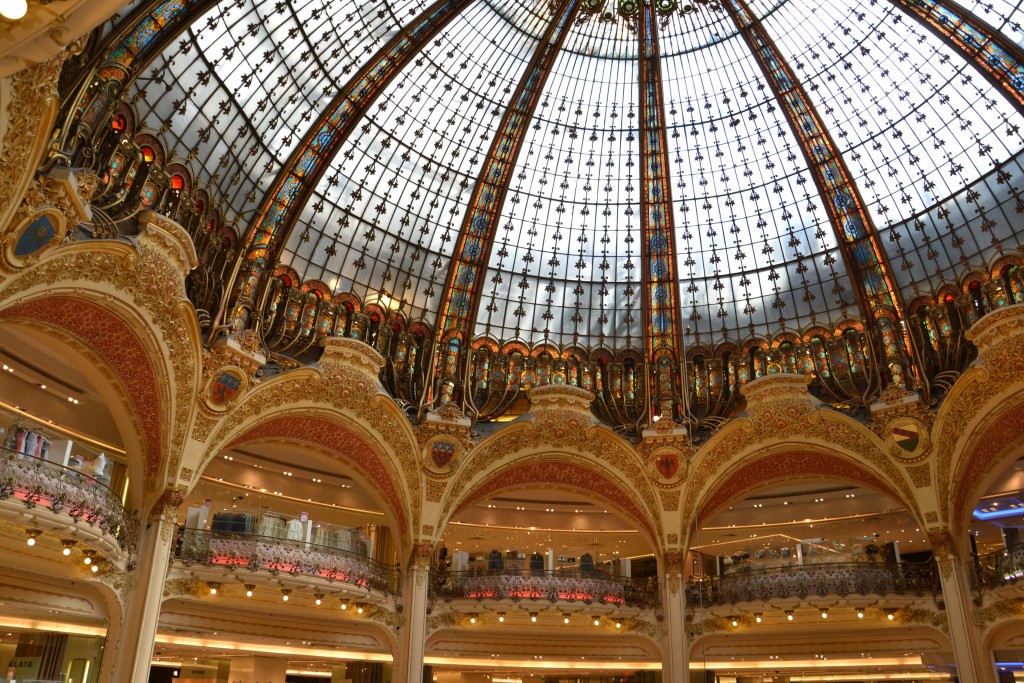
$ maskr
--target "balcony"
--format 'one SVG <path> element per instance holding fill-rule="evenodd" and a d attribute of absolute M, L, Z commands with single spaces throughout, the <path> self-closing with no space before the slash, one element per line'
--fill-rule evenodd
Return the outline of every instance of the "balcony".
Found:
<path fill-rule="evenodd" d="M 594 572 L 507 569 L 460 572 L 433 572 L 431 578 L 431 598 L 449 601 L 456 599 L 566 602 L 647 608 L 656 607 L 659 602 L 658 586 L 654 579 L 638 579 Z"/>
<path fill-rule="evenodd" d="M 976 586 L 981 589 L 995 589 L 1014 584 L 1024 576 L 1024 544 L 1012 546 L 1003 550 L 979 556 L 977 560 L 975 579 Z"/>
<path fill-rule="evenodd" d="M 74 526 L 92 528 L 98 537 L 105 536 L 112 540 L 109 550 L 116 552 L 129 552 L 135 549 L 139 526 L 137 517 L 127 512 L 118 496 L 99 480 L 79 470 L 59 465 L 51 461 L 0 448 L 0 500 L 8 504 L 20 502 L 22 508 L 69 517 Z M 104 543 L 95 543 L 101 550 Z M 63 535 L 72 535 L 68 529 Z"/>
<path fill-rule="evenodd" d="M 337 548 L 306 542 L 252 534 L 179 528 L 173 556 L 186 566 L 200 565 L 230 569 L 244 568 L 254 572 L 266 572 L 271 575 L 285 574 L 290 576 L 324 580 L 329 583 L 339 582 L 386 595 L 398 595 L 400 575 L 397 566 L 380 563 L 362 555 Z"/>
<path fill-rule="evenodd" d="M 938 594 L 941 588 L 934 561 L 922 563 L 906 563 L 858 562 L 803 565 L 765 570 L 742 571 L 718 577 L 709 577 L 692 583 L 687 590 L 687 604 L 708 606 L 729 605 L 746 602 L 760 602 L 791 598 L 805 599 L 809 597 L 884 596 L 898 595 L 917 596 Z"/>

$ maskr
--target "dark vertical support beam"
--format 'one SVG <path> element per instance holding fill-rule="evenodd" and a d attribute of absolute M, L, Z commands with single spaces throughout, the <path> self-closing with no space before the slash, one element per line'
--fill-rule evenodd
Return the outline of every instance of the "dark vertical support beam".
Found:
<path fill-rule="evenodd" d="M 904 305 L 879 237 L 851 175 L 835 144 L 788 63 L 744 0 L 725 0 L 724 4 L 761 68 L 783 110 L 784 114 L 800 145 L 835 232 L 847 271 L 851 276 L 861 311 L 867 326 L 877 331 L 883 348 L 890 386 L 906 390 L 908 383 L 906 361 L 911 347 L 904 324 Z"/>
<path fill-rule="evenodd" d="M 460 373 L 468 358 L 468 351 L 484 284 L 484 277 L 509 183 L 509 178 L 523 146 L 528 123 L 532 118 L 553 64 L 575 20 L 580 6 L 580 0 L 561 0 L 556 6 L 554 17 L 510 99 L 510 103 L 502 118 L 476 183 L 456 242 L 443 293 L 437 323 L 438 354 L 435 366 L 438 393 L 436 398 L 442 402 L 453 401 L 455 390 L 461 387 Z"/>
<path fill-rule="evenodd" d="M 419 53 L 423 45 L 429 42 L 470 4 L 473 0 L 437 0 L 412 22 L 391 38 L 339 92 L 302 138 L 273 183 L 245 237 L 245 245 L 234 275 L 234 307 L 228 324 L 235 333 L 245 328 L 255 303 L 255 294 L 268 268 L 272 268 L 303 207 L 341 147 L 385 88 Z"/>
<path fill-rule="evenodd" d="M 916 19 L 968 62 L 973 65 L 1020 111 L 1024 111 L 1024 50 L 993 28 L 954 2 L 947 0 L 890 0 L 894 4 Z"/>
<path fill-rule="evenodd" d="M 639 60 L 638 64 L 640 149 L 641 253 L 643 282 L 642 299 L 645 321 L 646 356 L 651 364 L 647 379 L 652 412 L 647 415 L 648 420 L 656 416 L 668 419 L 680 418 L 678 395 L 679 379 L 677 375 L 679 364 L 683 360 L 676 259 L 675 236 L 670 183 L 668 176 L 667 137 L 663 105 L 657 18 L 653 0 L 641 1 L 638 24 Z"/>

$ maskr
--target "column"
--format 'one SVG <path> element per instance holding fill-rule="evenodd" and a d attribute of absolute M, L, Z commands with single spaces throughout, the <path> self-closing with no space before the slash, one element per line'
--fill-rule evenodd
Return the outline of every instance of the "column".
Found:
<path fill-rule="evenodd" d="M 233 683 L 286 683 L 287 659 L 264 656 L 232 657 L 230 664 L 229 680 Z"/>
<path fill-rule="evenodd" d="M 184 499 L 184 490 L 168 488 L 155 504 L 141 529 L 137 554 L 137 563 L 131 587 L 123 603 L 120 619 L 111 621 L 101 664 L 99 681 L 144 681 L 148 680 L 167 569 L 174 538 L 175 525 L 179 508 Z"/>
<path fill-rule="evenodd" d="M 422 683 L 425 679 L 425 671 L 423 663 L 426 632 L 426 610 L 429 586 L 429 577 L 433 548 L 431 543 L 423 542 L 414 545 L 405 575 L 402 582 L 402 603 L 405 620 L 399 633 L 398 652 L 395 653 L 393 678 L 393 683 Z"/>
<path fill-rule="evenodd" d="M 662 596 L 665 632 L 662 644 L 662 683 L 690 683 L 688 658 L 689 650 L 685 618 L 684 554 L 678 550 L 665 553 L 663 564 Z"/>
<path fill-rule="evenodd" d="M 998 680 L 993 655 L 984 648 L 980 629 L 974 618 L 969 561 L 958 555 L 948 530 L 929 533 L 939 571 L 953 651 L 960 683 L 982 683 Z"/>

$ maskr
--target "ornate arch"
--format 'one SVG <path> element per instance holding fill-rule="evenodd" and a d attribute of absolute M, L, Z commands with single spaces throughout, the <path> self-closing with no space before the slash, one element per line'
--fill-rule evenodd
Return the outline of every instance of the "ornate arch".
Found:
<path fill-rule="evenodd" d="M 773 455 L 786 452 L 815 454 L 813 458 L 786 456 L 796 469 L 786 476 L 799 476 L 802 470 L 809 476 L 823 476 L 861 483 L 886 492 L 905 506 L 918 520 L 923 518 L 915 494 L 906 477 L 893 462 L 879 437 L 850 417 L 824 408 L 806 392 L 809 376 L 778 374 L 762 377 L 744 386 L 742 391 L 748 402 L 748 418 L 734 419 L 696 452 L 693 467 L 693 486 L 688 486 L 682 508 L 683 528 L 689 529 L 692 520 L 686 518 L 700 507 L 706 508 L 714 491 L 743 471 L 745 475 L 758 474 L 755 464 L 764 459 L 766 466 L 779 467 L 766 460 Z M 731 495 L 739 495 L 744 488 L 738 484 L 732 484 L 737 487 Z M 821 457 L 819 465 L 813 459 Z"/>
<path fill-rule="evenodd" d="M 782 482 L 791 482 L 803 479 L 823 479 L 847 482 L 882 492 L 910 507 L 892 487 L 871 470 L 860 463 L 839 453 L 817 448 L 790 447 L 758 451 L 735 463 L 728 471 L 722 472 L 717 481 L 703 493 L 697 504 L 695 521 L 707 518 L 728 504 L 756 490 Z"/>
<path fill-rule="evenodd" d="M 158 477 L 165 461 L 169 415 L 169 381 L 161 364 L 154 360 L 159 357 L 154 340 L 142 338 L 135 329 L 110 302 L 98 303 L 87 297 L 62 293 L 48 296 L 39 296 L 10 305 L 0 311 L 0 319 L 46 332 L 86 358 L 92 367 L 81 368 L 96 385 L 97 391 L 113 405 L 120 405 L 124 410 L 124 416 L 115 408 L 114 417 L 129 453 L 143 453 L 143 461 L 136 466 L 129 455 L 130 474 L 135 481 Z"/>
<path fill-rule="evenodd" d="M 932 432 L 932 441 L 935 445 L 933 460 L 937 481 L 936 486 L 942 520 L 962 528 L 969 511 L 963 509 L 983 485 L 997 475 L 998 464 L 1008 457 L 1013 441 L 1024 442 L 1024 427 L 1021 422 L 1024 405 L 1024 305 L 1014 305 L 998 309 L 984 316 L 965 334 L 978 348 L 979 360 L 957 380 L 939 409 Z"/>
<path fill-rule="evenodd" d="M 443 495 L 437 498 L 441 505 L 438 534 L 457 510 L 496 491 L 529 484 L 564 488 L 596 495 L 637 524 L 649 537 L 653 548 L 661 549 L 662 521 L 658 512 L 660 508 L 649 474 L 643 466 L 635 450 L 607 428 L 594 424 L 590 414 L 563 408 L 545 408 L 532 415 L 533 421 L 510 425 L 485 440 L 467 454 Z"/>
<path fill-rule="evenodd" d="M 369 484 L 370 495 L 382 502 L 387 517 L 394 521 L 396 530 L 403 537 L 409 533 L 409 518 L 403 490 L 386 458 L 368 435 L 345 424 L 346 420 L 335 411 L 301 408 L 266 419 L 259 419 L 225 444 L 222 450 L 227 450 L 258 442 L 284 442 L 310 446 L 330 454 L 353 469 L 364 484 Z M 209 456 L 203 465 L 209 462 Z"/>
<path fill-rule="evenodd" d="M 332 339 L 321 360 L 321 369 L 305 368 L 290 371 L 260 384 L 244 396 L 234 409 L 221 419 L 202 418 L 196 422 L 192 438 L 205 444 L 204 455 L 195 468 L 199 472 L 210 459 L 246 434 L 257 433 L 266 438 L 294 438 L 345 455 L 348 451 L 340 434 L 336 443 L 324 424 L 305 423 L 306 432 L 299 430 L 300 422 L 275 423 L 273 418 L 288 415 L 290 420 L 306 417 L 328 422 L 330 427 L 353 435 L 369 446 L 373 459 L 346 458 L 372 481 L 381 482 L 395 493 L 384 496 L 395 509 L 395 517 L 404 542 L 411 542 L 408 532 L 417 529 L 420 510 L 418 445 L 409 421 L 392 399 L 385 394 L 375 372 L 384 361 L 377 352 L 360 342 L 347 339 Z M 276 434 L 263 423 L 272 424 L 281 429 Z"/>

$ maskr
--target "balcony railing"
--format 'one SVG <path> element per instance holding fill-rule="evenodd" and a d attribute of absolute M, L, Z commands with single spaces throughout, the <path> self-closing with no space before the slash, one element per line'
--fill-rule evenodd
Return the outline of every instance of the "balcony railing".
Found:
<path fill-rule="evenodd" d="M 433 572 L 431 576 L 431 597 L 445 600 L 460 599 L 497 600 L 537 600 L 594 603 L 648 608 L 658 605 L 658 588 L 654 579 L 637 579 L 600 573 L 507 569 L 473 572 Z"/>
<path fill-rule="evenodd" d="M 85 523 L 114 538 L 123 551 L 135 550 L 139 525 L 137 517 L 127 512 L 118 496 L 99 480 L 82 472 L 46 460 L 5 449 L 0 449 L 0 500 L 13 498 L 21 501 L 26 508 L 42 507 L 52 512 L 69 515 L 76 524 Z"/>
<path fill-rule="evenodd" d="M 979 588 L 988 589 L 998 588 L 1015 582 L 1024 577 L 1024 543 L 992 553 L 980 556 L 976 565 L 975 582 Z"/>
<path fill-rule="evenodd" d="M 721 605 L 745 602 L 765 602 L 775 599 L 861 595 L 916 595 L 935 594 L 941 589 L 934 562 L 922 563 L 891 563 L 859 562 L 796 566 L 778 569 L 755 571 L 743 571 L 718 577 L 708 577 L 691 584 L 686 592 L 688 605 Z"/>
<path fill-rule="evenodd" d="M 305 576 L 325 579 L 330 582 L 338 581 L 371 590 L 393 595 L 397 594 L 399 586 L 398 567 L 375 561 L 365 556 L 332 547 L 306 542 L 249 534 L 179 528 L 174 557 L 187 565 L 199 564 L 213 566 L 246 568 L 252 571 L 266 571 L 274 575 L 284 573 L 294 576 Z"/>

